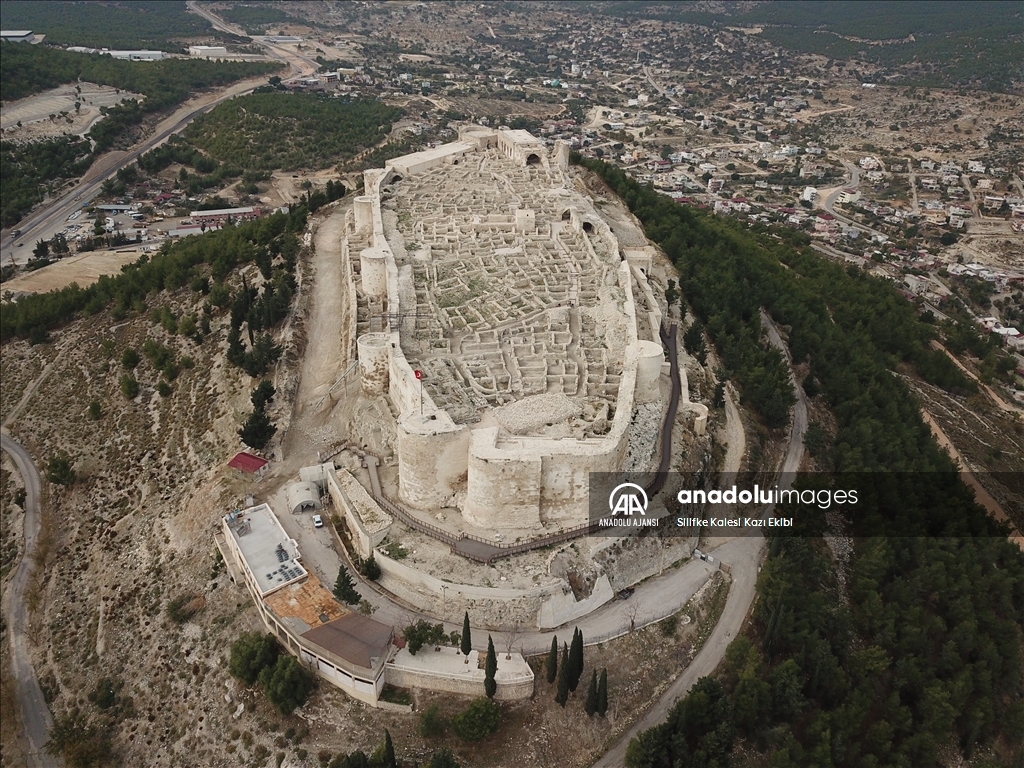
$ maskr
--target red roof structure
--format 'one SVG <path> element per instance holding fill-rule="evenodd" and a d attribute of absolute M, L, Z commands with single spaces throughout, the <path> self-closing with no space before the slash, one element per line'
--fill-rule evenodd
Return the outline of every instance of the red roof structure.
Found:
<path fill-rule="evenodd" d="M 261 474 L 264 469 L 269 462 L 262 458 L 243 452 L 239 452 L 228 464 L 229 467 L 251 474 Z"/>

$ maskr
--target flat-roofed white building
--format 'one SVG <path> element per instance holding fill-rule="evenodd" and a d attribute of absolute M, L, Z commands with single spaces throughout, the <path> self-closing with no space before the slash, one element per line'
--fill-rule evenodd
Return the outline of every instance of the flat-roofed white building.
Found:
<path fill-rule="evenodd" d="M 157 61 L 162 60 L 167 57 L 166 53 L 161 51 L 143 50 L 109 50 L 103 49 L 100 53 L 119 59 L 133 61 Z"/>
<path fill-rule="evenodd" d="M 226 57 L 228 52 L 226 47 L 222 46 L 213 46 L 197 45 L 195 46 L 189 46 L 188 50 L 189 56 L 199 58 L 211 58 Z"/>
<path fill-rule="evenodd" d="M 393 627 L 353 612 L 342 606 L 317 578 L 303 566 L 297 542 L 289 537 L 268 504 L 262 504 L 224 516 L 216 541 L 235 581 L 240 578 L 249 592 L 268 631 L 275 636 L 288 651 L 299 658 L 310 671 L 331 682 L 356 699 L 375 706 L 385 683 L 385 667 L 393 652 Z"/>
<path fill-rule="evenodd" d="M 4 30 L 0 32 L 0 39 L 4 42 L 31 42 L 34 36 L 33 30 Z"/>

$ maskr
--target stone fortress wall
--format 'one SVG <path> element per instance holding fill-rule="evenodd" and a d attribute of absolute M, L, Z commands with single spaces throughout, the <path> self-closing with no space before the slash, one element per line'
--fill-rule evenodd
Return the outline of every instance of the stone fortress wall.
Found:
<path fill-rule="evenodd" d="M 356 199 L 344 247 L 358 257 L 360 285 L 369 307 L 358 346 L 362 387 L 369 396 L 386 392 L 396 415 L 400 500 L 416 509 L 460 506 L 465 521 L 489 531 L 570 528 L 586 522 L 590 471 L 615 471 L 622 466 L 635 404 L 660 401 L 659 379 L 665 359 L 656 333 L 661 317 L 646 280 L 650 252 L 622 250 L 612 230 L 567 179 L 568 150 L 559 143 L 551 157 L 542 143 L 526 131 L 492 130 L 471 126 L 460 131 L 459 141 L 391 160 L 384 168 L 364 172 L 364 195 Z M 563 405 L 574 413 L 516 430 L 515 403 L 540 412 Z M 386 227 L 382 202 L 412 219 Z M 640 286 L 647 311 L 638 321 L 633 282 Z"/>

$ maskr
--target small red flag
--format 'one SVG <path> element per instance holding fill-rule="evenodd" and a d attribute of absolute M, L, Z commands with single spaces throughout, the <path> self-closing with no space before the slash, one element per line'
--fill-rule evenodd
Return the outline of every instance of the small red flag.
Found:
<path fill-rule="evenodd" d="M 422 378 L 422 372 L 419 370 L 415 370 L 414 373 L 417 380 L 423 379 Z"/>

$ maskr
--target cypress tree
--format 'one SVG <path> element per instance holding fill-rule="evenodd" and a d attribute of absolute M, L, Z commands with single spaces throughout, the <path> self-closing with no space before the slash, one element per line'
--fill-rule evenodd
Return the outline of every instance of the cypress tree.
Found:
<path fill-rule="evenodd" d="M 384 759 L 384 768 L 398 768 L 398 764 L 396 758 L 392 740 L 389 730 L 385 728 Z"/>
<path fill-rule="evenodd" d="M 496 685 L 495 676 L 497 669 L 497 660 L 492 639 L 489 635 L 487 653 L 485 663 L 485 693 L 487 697 L 493 699 L 496 691 Z"/>
<path fill-rule="evenodd" d="M 555 701 L 564 708 L 569 694 L 569 674 L 568 651 L 567 645 L 563 643 L 563 649 L 560 669 L 558 672 L 558 683 Z"/>
<path fill-rule="evenodd" d="M 465 612 L 462 633 L 460 649 L 463 655 L 467 657 L 466 661 L 468 664 L 468 656 L 472 648 L 470 624 L 467 610 L 467 612 Z"/>
<path fill-rule="evenodd" d="M 585 705 L 585 710 L 588 716 L 592 716 L 598 710 L 598 682 L 596 670 L 593 670 L 588 687 Z"/>
<path fill-rule="evenodd" d="M 546 664 L 547 682 L 550 684 L 554 683 L 557 675 L 558 663 L 558 653 L 557 636 L 553 636 L 552 641 Z"/>
<path fill-rule="evenodd" d="M 607 685 L 607 669 L 603 668 L 599 679 L 597 697 L 597 713 L 603 716 L 606 714 L 608 704 Z"/>
<path fill-rule="evenodd" d="M 580 630 L 576 628 L 570 649 L 569 656 L 569 687 L 570 691 L 574 692 L 578 686 L 582 673 L 584 665 L 583 656 L 583 636 Z"/>
<path fill-rule="evenodd" d="M 361 597 L 357 591 L 348 571 L 343 564 L 340 568 L 333 593 L 339 601 L 354 605 L 360 602 Z"/>

